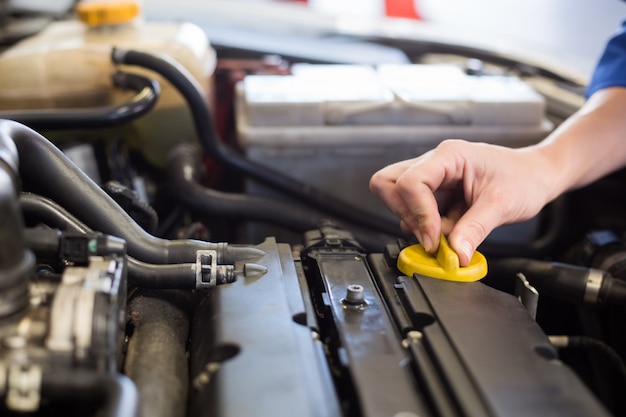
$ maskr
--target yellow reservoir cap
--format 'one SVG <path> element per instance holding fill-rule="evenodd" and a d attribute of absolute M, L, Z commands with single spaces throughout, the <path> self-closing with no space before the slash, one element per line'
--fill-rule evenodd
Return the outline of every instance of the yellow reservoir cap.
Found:
<path fill-rule="evenodd" d="M 464 267 L 459 267 L 459 259 L 456 253 L 449 245 L 445 237 L 442 234 L 438 252 L 434 255 L 428 254 L 421 245 L 417 244 L 409 246 L 403 249 L 398 256 L 397 267 L 402 273 L 408 276 L 413 276 L 414 273 L 434 278 L 452 281 L 463 282 L 473 282 L 481 279 L 487 275 L 487 262 L 485 257 L 476 250 L 468 266 Z"/>
<path fill-rule="evenodd" d="M 140 12 L 138 2 L 119 0 L 121 1 L 103 1 L 87 2 L 83 1 L 77 4 L 76 11 L 78 19 L 90 26 L 114 25 L 128 23 L 138 16 Z"/>

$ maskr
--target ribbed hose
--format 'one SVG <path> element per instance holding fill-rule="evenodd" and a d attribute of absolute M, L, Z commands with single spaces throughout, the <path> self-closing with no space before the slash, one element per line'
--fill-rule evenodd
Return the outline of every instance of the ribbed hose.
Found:
<path fill-rule="evenodd" d="M 135 383 L 139 392 L 140 401 L 138 417 L 181 417 L 185 415 L 189 381 L 187 351 L 191 311 L 191 291 L 166 291 L 138 290 L 132 294 L 128 307 L 128 312 L 131 319 L 132 333 L 129 339 L 124 371 Z"/>
<path fill-rule="evenodd" d="M 253 248 L 227 246 L 221 243 L 213 243 L 194 240 L 167 240 L 154 237 L 141 228 L 128 214 L 95 183 L 79 169 L 57 148 L 45 138 L 33 130 L 14 121 L 0 120 L 0 140 L 9 139 L 15 143 L 20 157 L 20 174 L 25 189 L 40 194 L 53 200 L 58 204 L 77 216 L 84 223 L 94 230 L 124 239 L 127 243 L 129 255 L 145 262 L 159 264 L 195 262 L 197 250 L 217 250 L 219 262 L 231 263 L 235 260 L 255 255 Z"/>
<path fill-rule="evenodd" d="M 292 196 L 302 200 L 341 219 L 394 236 L 398 236 L 402 233 L 397 223 L 388 220 L 363 211 L 359 207 L 354 207 L 310 185 L 283 174 L 275 170 L 252 161 L 231 150 L 218 138 L 213 125 L 209 104 L 199 85 L 184 67 L 172 60 L 153 54 L 129 50 L 114 49 L 112 55 L 113 62 L 119 64 L 134 65 L 152 70 L 159 74 L 172 84 L 186 100 L 189 106 L 200 143 L 208 154 L 224 164 L 240 172 Z"/>

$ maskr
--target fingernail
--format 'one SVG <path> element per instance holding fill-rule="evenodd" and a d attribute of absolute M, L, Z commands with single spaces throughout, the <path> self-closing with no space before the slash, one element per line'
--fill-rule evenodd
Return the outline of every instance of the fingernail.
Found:
<path fill-rule="evenodd" d="M 471 260 L 473 252 L 472 247 L 472 245 L 467 241 L 463 240 L 460 245 L 460 248 L 462 252 L 468 260 L 468 261 Z"/>
<path fill-rule="evenodd" d="M 423 234 L 422 237 L 422 245 L 423 245 L 426 252 L 431 252 L 433 249 L 433 242 L 429 235 L 427 234 Z"/>

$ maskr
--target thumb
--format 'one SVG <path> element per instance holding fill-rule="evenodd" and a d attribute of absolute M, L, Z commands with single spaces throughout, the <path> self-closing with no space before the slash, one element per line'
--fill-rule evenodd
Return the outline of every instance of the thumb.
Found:
<path fill-rule="evenodd" d="M 448 241 L 459 257 L 460 266 L 464 267 L 468 265 L 476 249 L 494 229 L 503 223 L 498 211 L 493 209 L 493 205 L 489 204 L 484 204 L 476 203 L 469 208 L 457 222 L 448 237 Z"/>

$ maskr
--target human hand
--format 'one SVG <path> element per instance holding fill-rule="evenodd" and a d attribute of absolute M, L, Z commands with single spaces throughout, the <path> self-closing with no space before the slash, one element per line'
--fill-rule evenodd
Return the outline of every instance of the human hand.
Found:
<path fill-rule="evenodd" d="M 459 257 L 460 266 L 467 266 L 475 250 L 493 229 L 501 225 L 526 220 L 537 214 L 554 195 L 550 179 L 554 173 L 549 159 L 541 153 L 541 149 L 532 147 L 516 149 L 481 143 L 474 143 L 461 140 L 446 140 L 434 149 L 416 158 L 396 163 L 382 169 L 373 175 L 370 181 L 370 188 L 400 220 L 403 231 L 414 234 L 428 252 L 433 253 L 437 250 L 441 233 L 448 235 L 448 241 Z"/>

